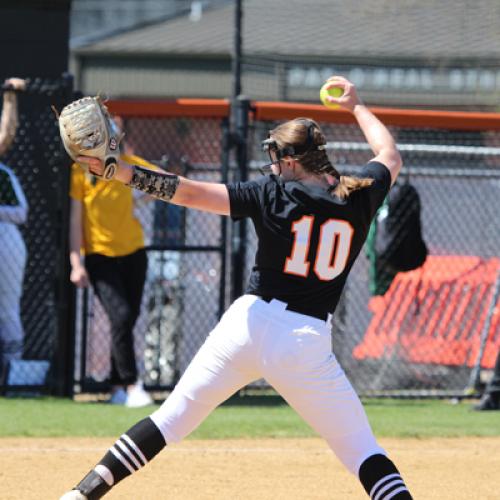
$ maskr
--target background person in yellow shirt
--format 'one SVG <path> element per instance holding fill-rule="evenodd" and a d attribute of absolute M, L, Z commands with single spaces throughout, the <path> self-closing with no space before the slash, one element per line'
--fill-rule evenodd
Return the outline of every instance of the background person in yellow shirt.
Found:
<path fill-rule="evenodd" d="M 121 404 L 131 407 L 145 406 L 152 403 L 152 399 L 138 381 L 138 372 L 134 349 L 133 329 L 139 315 L 147 269 L 147 257 L 144 247 L 144 239 L 142 227 L 134 214 L 133 192 L 118 181 L 103 181 L 89 174 L 79 164 L 72 165 L 70 195 L 71 199 L 70 244 L 71 282 L 79 287 L 87 287 L 91 283 L 109 319 L 111 338 L 111 369 L 110 380 L 112 387 L 110 403 Z M 150 168 L 156 167 L 137 157 L 133 157 L 134 163 L 138 161 Z"/>

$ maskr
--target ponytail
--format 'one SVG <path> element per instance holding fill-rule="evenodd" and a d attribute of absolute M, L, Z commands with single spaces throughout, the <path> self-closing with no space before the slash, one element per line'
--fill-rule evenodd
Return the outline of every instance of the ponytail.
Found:
<path fill-rule="evenodd" d="M 306 153 L 297 159 L 305 170 L 319 174 L 325 174 L 334 178 L 334 182 L 329 190 L 329 192 L 343 200 L 347 198 L 352 192 L 368 187 L 373 183 L 373 179 L 369 178 L 361 178 L 341 175 L 333 165 L 324 150 L 319 150 Z"/>
<path fill-rule="evenodd" d="M 332 192 L 333 194 L 341 199 L 345 199 L 353 192 L 370 186 L 373 182 L 373 178 L 360 178 L 349 176 L 340 176 L 340 180 L 335 188 Z"/>

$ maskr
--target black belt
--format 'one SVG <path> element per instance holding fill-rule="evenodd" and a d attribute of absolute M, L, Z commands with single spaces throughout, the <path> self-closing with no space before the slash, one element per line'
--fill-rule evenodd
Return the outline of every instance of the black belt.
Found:
<path fill-rule="evenodd" d="M 324 311 L 312 310 L 302 305 L 298 304 L 294 304 L 286 303 L 286 309 L 290 311 L 309 316 L 325 321 L 327 321 L 329 313 Z M 276 297 L 264 296 L 258 296 L 263 300 L 268 303 L 272 301 Z M 280 300 L 279 298 L 275 300 Z"/>

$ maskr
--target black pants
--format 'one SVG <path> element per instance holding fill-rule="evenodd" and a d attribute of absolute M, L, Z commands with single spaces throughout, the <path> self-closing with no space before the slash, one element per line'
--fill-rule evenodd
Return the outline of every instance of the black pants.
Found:
<path fill-rule="evenodd" d="M 128 385 L 137 382 L 137 368 L 134 350 L 133 328 L 139 315 L 147 267 L 147 258 L 145 249 L 141 249 L 132 254 L 120 257 L 109 257 L 98 254 L 91 254 L 86 257 L 85 262 L 91 283 L 109 319 L 111 327 L 111 367 L 110 382 L 114 385 Z"/>

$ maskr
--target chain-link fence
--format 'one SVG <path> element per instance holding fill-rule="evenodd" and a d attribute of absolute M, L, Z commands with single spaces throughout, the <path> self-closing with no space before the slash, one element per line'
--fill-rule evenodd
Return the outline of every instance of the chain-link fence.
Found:
<path fill-rule="evenodd" d="M 428 252 L 425 264 L 410 272 L 395 272 L 379 257 L 377 274 L 373 257 L 374 248 L 367 243 L 352 271 L 342 300 L 335 315 L 332 329 L 334 350 L 358 391 L 366 395 L 438 395 L 461 394 L 472 384 L 476 389 L 479 379 L 471 379 L 475 367 L 481 368 L 476 375 L 486 374 L 493 366 L 500 343 L 497 309 L 492 306 L 499 267 L 497 253 L 500 225 L 494 214 L 498 211 L 500 178 L 500 134 L 492 129 L 463 131 L 432 126 L 432 119 L 427 127 L 390 126 L 402 149 L 405 165 L 398 183 L 415 187 L 419 202 L 422 233 Z M 165 229 L 164 221 L 142 219 L 148 239 L 150 262 L 142 315 L 136 326 L 136 345 L 144 380 L 150 386 L 169 387 L 176 381 L 216 321 L 224 306 L 230 283 L 223 280 L 225 261 L 231 254 L 231 247 L 225 248 L 224 223 L 217 217 L 179 208 L 184 226 L 176 245 L 154 243 L 156 233 Z M 160 158 L 169 153 L 191 167 L 185 173 L 193 178 L 221 179 L 221 121 L 189 118 L 164 119 L 134 118 L 128 121 L 128 136 L 143 156 Z M 360 130 L 356 125 L 322 121 L 331 157 L 342 172 L 356 175 L 361 167 L 371 156 Z M 275 121 L 253 120 L 248 136 L 249 178 L 259 175 L 258 167 L 266 161 L 260 150 L 260 143 Z M 108 354 L 99 340 L 99 349 L 87 347 L 85 377 L 105 379 L 108 368 Z M 249 225 L 246 246 L 246 277 L 251 269 L 256 242 L 253 228 Z M 93 328 L 104 338 L 104 317 L 94 305 L 92 320 Z M 236 173 L 236 165 L 232 165 L 228 177 Z M 87 346 L 94 342 L 87 333 Z M 214 247 L 213 252 L 205 250 L 206 245 Z M 163 207 L 159 201 L 151 207 Z"/>
<path fill-rule="evenodd" d="M 376 242 L 368 240 L 349 277 L 342 300 L 335 314 L 332 329 L 334 351 L 358 391 L 366 395 L 432 395 L 461 394 L 466 390 L 479 389 L 481 372 L 476 368 L 492 369 L 500 346 L 498 291 L 500 284 L 500 260 L 498 256 L 500 223 L 495 214 L 499 208 L 500 182 L 500 133 L 491 131 L 460 131 L 426 128 L 406 128 L 392 126 L 391 131 L 397 139 L 405 164 L 397 184 L 415 188 L 420 204 L 421 227 L 428 254 L 424 265 L 408 272 L 399 272 L 392 267 L 387 256 L 377 253 Z M 370 150 L 357 126 L 322 123 L 331 158 L 342 173 L 357 175 L 363 164 L 371 158 Z M 257 122 L 252 132 L 253 167 L 264 161 L 257 147 L 275 122 Z M 414 207 L 403 202 L 394 232 L 404 233 Z M 381 227 L 381 220 L 387 216 L 387 209 L 381 208 L 372 228 Z M 248 239 L 255 245 L 253 232 Z M 247 268 L 247 274 L 252 264 L 250 257 Z"/>
<path fill-rule="evenodd" d="M 446 121 L 437 113 L 390 111 L 380 113 L 397 139 L 406 163 L 398 183 L 413 186 L 418 196 L 422 233 L 428 252 L 424 265 L 407 272 L 394 272 L 377 253 L 376 238 L 368 241 L 354 266 L 334 318 L 332 331 L 334 350 L 360 394 L 433 395 L 463 394 L 466 387 L 476 387 L 492 368 L 500 345 L 500 330 L 498 309 L 500 224 L 496 216 L 500 207 L 500 118 L 496 115 L 446 114 Z M 110 367 L 110 338 L 108 318 L 90 288 L 78 294 L 74 365 L 67 357 L 72 340 L 67 253 L 69 171 L 63 165 L 55 119 L 50 109 L 53 99 L 40 99 L 21 111 L 21 125 L 15 145 L 2 161 L 16 173 L 29 205 L 28 220 L 19 229 L 27 249 L 20 311 L 24 331 L 22 361 L 48 361 L 50 387 L 72 383 L 78 392 L 107 388 Z M 149 388 L 171 388 L 227 306 L 233 281 L 228 278 L 243 270 L 232 268 L 235 237 L 228 219 L 153 201 L 137 200 L 136 214 L 144 229 L 148 268 L 141 312 L 135 328 L 136 359 L 142 379 Z M 227 154 L 226 126 L 229 109 L 227 101 L 188 103 L 124 103 L 110 108 L 124 117 L 128 143 L 135 153 L 194 179 L 217 181 L 237 178 L 240 172 L 231 161 L 228 173 L 221 167 Z M 355 174 L 371 156 L 362 134 L 346 114 L 326 112 L 318 106 L 289 105 L 285 108 L 269 103 L 253 103 L 253 115 L 248 136 L 248 178 L 258 176 L 258 166 L 266 162 L 259 144 L 276 122 L 294 116 L 311 116 L 319 120 L 328 140 L 328 152 L 341 172 Z M 256 238 L 250 224 L 246 241 L 246 277 L 252 264 Z M 22 258 L 12 237 L 2 250 Z M 385 212 L 378 213 L 376 229 L 383 226 Z M 8 283 L 12 273 L 3 273 L 2 284 Z M 25 364 L 25 374 L 35 373 Z"/>
<path fill-rule="evenodd" d="M 135 354 L 140 377 L 148 388 L 169 388 L 173 386 L 222 312 L 225 277 L 225 221 L 219 217 L 153 200 L 135 199 L 135 216 L 142 225 L 148 258 L 148 265 L 140 315 L 134 327 Z M 220 182 L 222 178 L 221 164 L 221 121 L 216 119 L 193 119 L 181 117 L 168 119 L 125 119 L 127 143 L 136 153 L 146 158 L 159 159 L 155 163 L 193 179 Z M 90 290 L 79 295 L 75 382 L 78 391 L 108 390 L 110 369 L 110 327 L 108 318 L 96 296 Z"/>
<path fill-rule="evenodd" d="M 27 81 L 26 91 L 19 94 L 19 126 L 13 143 L 1 159 L 0 176 L 0 362 L 0 389 L 35 391 L 48 386 L 55 392 L 64 393 L 66 364 L 71 359 L 65 354 L 71 337 L 67 335 L 67 321 L 71 302 L 66 278 L 67 262 L 67 249 L 64 236 L 67 216 L 67 190 L 69 175 L 67 161 L 61 153 L 57 120 L 51 106 L 61 109 L 72 96 L 72 79 L 65 76 L 58 79 L 35 79 Z"/>

